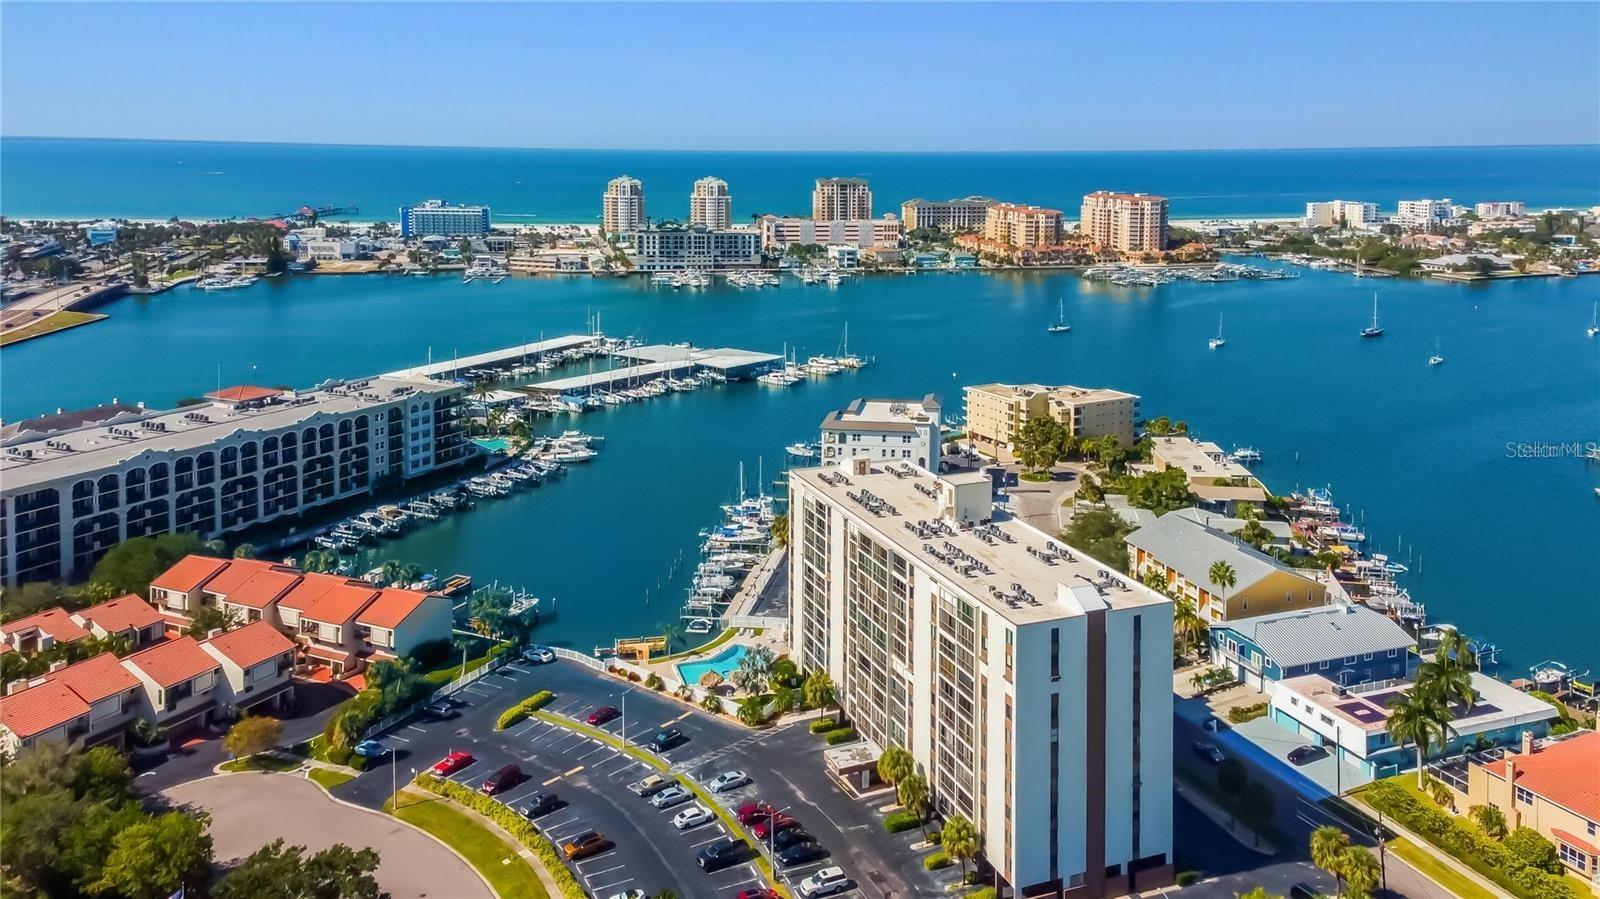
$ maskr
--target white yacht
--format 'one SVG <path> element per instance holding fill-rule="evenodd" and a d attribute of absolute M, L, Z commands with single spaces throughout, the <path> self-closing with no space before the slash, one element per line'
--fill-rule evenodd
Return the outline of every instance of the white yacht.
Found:
<path fill-rule="evenodd" d="M 1048 333 L 1066 333 L 1071 331 L 1071 325 L 1067 322 L 1064 312 L 1064 299 L 1058 299 L 1058 316 L 1056 321 L 1050 325 L 1046 329 Z"/>
<path fill-rule="evenodd" d="M 1222 321 L 1222 314 L 1219 312 L 1219 323 L 1217 336 L 1208 340 L 1208 348 L 1212 350 L 1222 348 L 1227 343 L 1223 336 Z"/>
<path fill-rule="evenodd" d="M 1600 301 L 1597 301 L 1592 311 L 1591 325 L 1586 330 L 1586 336 L 1593 338 L 1600 334 Z"/>
<path fill-rule="evenodd" d="M 816 458 L 818 454 L 818 446 L 804 442 L 797 442 L 789 445 L 785 448 L 787 453 L 791 456 L 799 458 L 809 459 Z"/>
<path fill-rule="evenodd" d="M 1435 367 L 1443 364 L 1445 360 L 1439 351 L 1439 342 L 1436 336 L 1436 345 L 1435 352 L 1428 358 L 1428 366 Z"/>
<path fill-rule="evenodd" d="M 1373 313 L 1371 325 L 1360 330 L 1359 336 L 1363 338 L 1373 338 L 1381 336 L 1385 330 L 1379 325 L 1378 308 L 1378 296 L 1376 292 L 1374 294 Z"/>

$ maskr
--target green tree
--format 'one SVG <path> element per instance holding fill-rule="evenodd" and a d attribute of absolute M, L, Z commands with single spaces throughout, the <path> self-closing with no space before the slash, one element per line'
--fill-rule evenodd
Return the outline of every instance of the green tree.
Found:
<path fill-rule="evenodd" d="M 147 599 L 150 582 L 185 556 L 202 550 L 199 537 L 191 533 L 174 533 L 132 538 L 114 546 L 96 563 L 91 572 L 90 581 L 106 585 L 116 595 L 132 593 Z"/>
<path fill-rule="evenodd" d="M 1552 874 L 1560 874 L 1563 870 L 1559 852 L 1555 845 L 1535 830 L 1526 826 L 1517 828 L 1504 838 L 1503 844 L 1513 857 L 1528 865 Z"/>
<path fill-rule="evenodd" d="M 223 740 L 224 748 L 237 758 L 248 758 L 269 750 L 277 745 L 282 735 L 282 722 L 272 717 L 246 715 L 235 722 Z"/>
<path fill-rule="evenodd" d="M 818 670 L 813 672 L 807 676 L 802 688 L 807 706 L 825 711 L 836 702 L 836 689 L 831 677 L 827 672 Z"/>
<path fill-rule="evenodd" d="M 703 709 L 714 714 L 721 713 L 723 708 L 719 697 L 714 693 L 708 691 L 700 704 Z"/>
<path fill-rule="evenodd" d="M 1434 745 L 1444 746 L 1448 738 L 1451 718 L 1447 705 L 1437 696 L 1418 681 L 1410 691 L 1399 694 L 1389 701 L 1390 714 L 1386 724 L 1387 733 L 1403 746 L 1408 743 L 1415 745 L 1417 756 L 1417 786 L 1419 790 L 1425 789 L 1425 756 Z"/>
<path fill-rule="evenodd" d="M 1492 805 L 1474 805 L 1469 810 L 1469 815 L 1484 833 L 1493 839 L 1500 840 L 1505 838 L 1508 831 L 1506 819 L 1500 809 Z"/>
<path fill-rule="evenodd" d="M 0 603 L 0 621 L 8 621 L 27 616 L 54 606 L 62 606 L 71 611 L 82 605 L 75 601 L 58 585 L 46 582 L 36 582 L 3 589 L 3 599 Z"/>
<path fill-rule="evenodd" d="M 1193 601 L 1185 597 L 1179 597 L 1174 602 L 1174 629 L 1185 646 L 1203 654 L 1208 629 L 1208 625 L 1199 614 Z"/>
<path fill-rule="evenodd" d="M 1331 825 L 1324 825 L 1316 828 L 1310 836 L 1309 850 L 1314 864 L 1336 878 L 1336 895 L 1343 896 L 1343 885 L 1345 853 L 1350 847 L 1349 837 L 1341 828 Z"/>
<path fill-rule="evenodd" d="M 370 848 L 354 849 L 341 843 L 306 857 L 305 846 L 286 846 L 282 839 L 278 839 L 253 853 L 221 879 L 211 891 L 212 899 L 265 899 L 269 897 L 294 897 L 298 899 L 385 899 L 389 895 L 380 889 L 374 874 L 379 862 L 379 854 Z"/>
<path fill-rule="evenodd" d="M 765 719 L 765 701 L 760 695 L 749 695 L 739 701 L 737 716 L 741 722 L 749 726 L 754 727 L 763 723 Z"/>
<path fill-rule="evenodd" d="M 1381 873 L 1378 860 L 1367 850 L 1362 847 L 1353 845 L 1345 848 L 1341 854 L 1339 866 L 1351 899 L 1367 899 L 1378 885 Z"/>
<path fill-rule="evenodd" d="M 239 559 L 255 559 L 257 554 L 257 549 L 254 544 L 244 543 L 236 547 L 233 552 L 233 557 Z"/>
<path fill-rule="evenodd" d="M 925 819 L 930 796 L 927 781 L 921 774 L 913 773 L 901 779 L 895 786 L 898 803 L 906 810 L 915 815 L 926 839 Z"/>
<path fill-rule="evenodd" d="M 1015 453 L 1020 464 L 1027 470 L 1036 471 L 1047 469 L 1064 454 L 1064 444 L 1068 433 L 1061 423 L 1052 418 L 1038 417 L 1028 420 L 1019 431 L 1015 444 Z"/>
<path fill-rule="evenodd" d="M 1193 499 L 1185 473 L 1179 469 L 1168 469 L 1160 472 L 1150 472 L 1122 479 L 1129 504 L 1137 508 L 1147 509 L 1158 515 L 1190 506 Z"/>
<path fill-rule="evenodd" d="M 788 546 L 790 537 L 789 516 L 785 513 L 774 517 L 770 526 L 770 534 L 773 545 L 780 548 Z"/>
<path fill-rule="evenodd" d="M 1077 514 L 1061 537 L 1068 545 L 1085 553 L 1111 568 L 1127 572 L 1129 564 L 1126 537 L 1133 527 L 1118 514 L 1109 510 L 1098 509 Z"/>
<path fill-rule="evenodd" d="M 1100 503 L 1104 498 L 1104 491 L 1100 484 L 1093 478 L 1086 474 L 1080 479 L 1076 493 L 1077 499 L 1090 503 Z"/>
<path fill-rule="evenodd" d="M 1208 570 L 1208 578 L 1210 583 L 1220 588 L 1218 595 L 1222 596 L 1237 583 L 1236 573 L 1231 564 L 1225 561 L 1219 560 L 1212 563 Z"/>
<path fill-rule="evenodd" d="M 896 745 L 892 745 L 883 751 L 877 763 L 877 771 L 881 779 L 886 783 L 892 786 L 897 784 L 901 780 L 915 772 L 915 762 L 908 750 Z"/>
<path fill-rule="evenodd" d="M 210 817 L 202 813 L 174 812 L 159 815 L 118 832 L 114 838 L 100 878 L 87 886 L 89 894 L 118 896 L 127 899 L 167 899 L 180 888 L 200 895 L 208 881 L 212 856 L 212 840 L 206 832 Z"/>
<path fill-rule="evenodd" d="M 980 847 L 980 838 L 973 823 L 961 815 L 954 815 L 946 820 L 941 830 L 941 838 L 940 843 L 946 853 L 961 864 L 964 882 L 968 863 L 977 857 Z"/>
<path fill-rule="evenodd" d="M 237 611 L 225 610 L 219 605 L 205 605 L 196 610 L 188 627 L 183 630 L 184 634 L 202 640 L 213 630 L 229 631 L 241 624 Z"/>

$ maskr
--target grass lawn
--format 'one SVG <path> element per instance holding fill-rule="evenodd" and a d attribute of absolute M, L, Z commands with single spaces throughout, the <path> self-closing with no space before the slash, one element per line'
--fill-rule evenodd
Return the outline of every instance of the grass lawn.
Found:
<path fill-rule="evenodd" d="M 495 894 L 503 899 L 548 899 L 548 895 L 529 863 L 519 856 L 519 848 L 503 839 L 472 817 L 454 807 L 442 797 L 420 797 L 401 793 L 398 809 L 385 804 L 385 811 L 437 837 L 458 852 L 487 880 Z"/>
<path fill-rule="evenodd" d="M 1495 894 L 1481 887 L 1454 868 L 1441 862 L 1429 852 L 1403 838 L 1394 838 L 1387 843 L 1387 852 L 1392 853 L 1461 899 L 1495 899 Z"/>
<path fill-rule="evenodd" d="M 312 768 L 308 773 L 309 778 L 320 785 L 325 789 L 331 789 L 356 778 L 356 774 L 325 768 Z"/>
<path fill-rule="evenodd" d="M 736 633 L 736 629 L 727 629 L 709 642 L 697 647 L 653 661 L 658 662 L 672 661 L 708 652 L 720 646 L 731 639 Z"/>
<path fill-rule="evenodd" d="M 1048 482 L 1053 480 L 1051 472 L 1024 472 L 1019 475 L 1020 480 L 1031 482 Z"/>
<path fill-rule="evenodd" d="M 285 759 L 274 756 L 254 756 L 241 759 L 234 759 L 224 763 L 220 766 L 221 770 L 229 772 L 286 772 L 298 769 L 302 764 L 299 760 L 291 759 Z"/>
<path fill-rule="evenodd" d="M 2 346 L 103 319 L 106 315 L 66 311 L 58 311 L 38 318 L 24 325 L 6 331 L 0 335 L 0 346 Z"/>

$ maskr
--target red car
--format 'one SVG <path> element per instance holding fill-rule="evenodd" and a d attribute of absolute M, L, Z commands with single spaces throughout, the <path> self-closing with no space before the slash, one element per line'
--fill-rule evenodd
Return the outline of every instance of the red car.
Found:
<path fill-rule="evenodd" d="M 770 817 L 758 820 L 751 830 L 757 839 L 764 840 L 777 832 L 798 826 L 798 821 L 792 817 L 779 813 Z"/>
<path fill-rule="evenodd" d="M 778 899 L 778 894 L 773 890 L 765 888 L 757 888 L 753 889 L 741 890 L 737 895 L 736 899 Z"/>
<path fill-rule="evenodd" d="M 597 708 L 588 715 L 587 719 L 587 723 L 592 726 L 600 726 L 615 719 L 620 715 L 616 708 L 608 706 L 602 706 Z"/>
<path fill-rule="evenodd" d="M 461 751 L 452 751 L 443 759 L 437 763 L 430 769 L 432 773 L 438 776 L 449 776 L 474 763 L 477 759 L 469 753 Z"/>
<path fill-rule="evenodd" d="M 736 816 L 739 822 L 744 825 L 749 825 L 763 818 L 769 817 L 775 810 L 769 803 L 759 801 L 742 804 L 736 811 Z"/>

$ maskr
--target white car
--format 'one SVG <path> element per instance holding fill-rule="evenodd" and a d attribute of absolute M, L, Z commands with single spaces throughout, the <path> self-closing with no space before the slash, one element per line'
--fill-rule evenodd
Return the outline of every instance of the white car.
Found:
<path fill-rule="evenodd" d="M 673 825 L 679 830 L 686 830 L 711 821 L 715 816 L 702 805 L 697 803 L 693 806 L 678 813 L 672 820 Z"/>
<path fill-rule="evenodd" d="M 527 662 L 533 664 L 547 664 L 555 661 L 556 657 L 552 650 L 543 646 L 532 646 L 521 654 L 522 659 Z"/>
<path fill-rule="evenodd" d="M 799 887 L 801 894 L 809 899 L 830 895 L 843 891 L 849 886 L 850 881 L 841 868 L 836 866 L 820 869 L 802 881 Z"/>
<path fill-rule="evenodd" d="M 651 797 L 650 802 L 656 809 L 666 809 L 690 800 L 693 796 L 689 791 L 681 786 L 671 786 Z"/>
<path fill-rule="evenodd" d="M 639 889 L 634 889 L 611 895 L 608 899 L 644 899 L 645 894 L 643 890 Z"/>
<path fill-rule="evenodd" d="M 707 789 L 713 793 L 720 793 L 738 788 L 751 782 L 751 778 L 743 771 L 734 770 L 721 773 L 708 782 Z"/>

